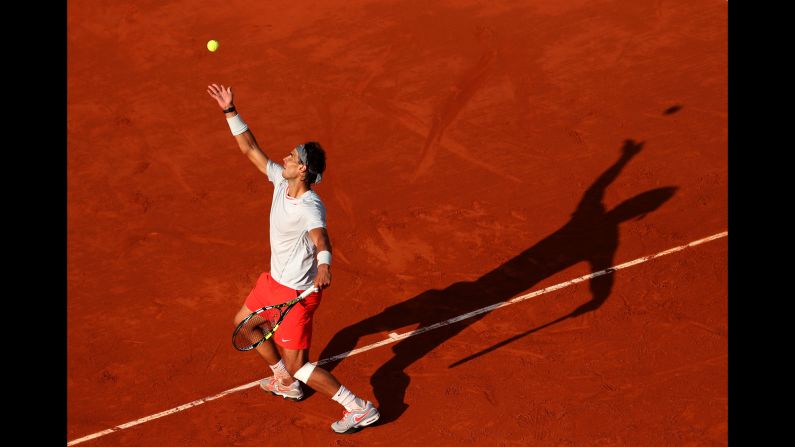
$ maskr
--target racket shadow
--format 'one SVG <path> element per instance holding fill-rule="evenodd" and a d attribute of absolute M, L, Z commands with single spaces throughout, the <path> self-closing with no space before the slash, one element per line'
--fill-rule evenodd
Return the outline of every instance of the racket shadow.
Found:
<path fill-rule="evenodd" d="M 606 188 L 615 180 L 628 162 L 642 150 L 644 143 L 626 139 L 618 160 L 599 176 L 585 192 L 569 221 L 559 229 L 498 267 L 475 280 L 455 283 L 442 290 L 429 290 L 386 309 L 380 313 L 342 329 L 331 339 L 320 355 L 321 360 L 355 348 L 361 337 L 371 334 L 388 332 L 411 325 L 426 326 L 512 298 L 546 278 L 582 261 L 588 262 L 593 273 L 614 266 L 614 257 L 619 241 L 619 224 L 630 219 L 640 218 L 657 209 L 675 194 L 677 187 L 671 186 L 653 189 L 636 195 L 608 211 L 602 202 Z M 400 417 L 408 406 L 405 402 L 405 393 L 411 380 L 405 369 L 452 337 L 488 314 L 484 313 L 474 317 L 403 340 L 391 345 L 394 356 L 378 368 L 370 379 L 381 414 L 378 424 L 390 423 Z M 474 356 L 457 361 L 451 367 L 492 351 L 514 340 L 551 325 L 598 309 L 610 295 L 613 282 L 613 273 L 590 279 L 591 300 L 557 319 L 507 340 Z M 341 360 L 323 364 L 324 369 L 331 371 Z"/>

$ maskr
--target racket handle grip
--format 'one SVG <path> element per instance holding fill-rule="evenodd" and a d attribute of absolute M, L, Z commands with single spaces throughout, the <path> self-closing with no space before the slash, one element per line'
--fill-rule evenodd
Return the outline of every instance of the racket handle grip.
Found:
<path fill-rule="evenodd" d="M 299 297 L 304 298 L 313 293 L 319 290 L 317 287 L 313 286 L 312 286 L 300 294 L 302 295 Z"/>

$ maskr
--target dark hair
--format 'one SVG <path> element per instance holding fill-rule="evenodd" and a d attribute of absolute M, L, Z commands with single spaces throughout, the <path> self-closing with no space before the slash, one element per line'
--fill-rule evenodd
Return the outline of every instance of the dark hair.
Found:
<path fill-rule="evenodd" d="M 321 174 L 325 171 L 326 165 L 326 161 L 325 152 L 318 142 L 312 141 L 304 143 L 304 148 L 306 152 L 306 164 L 307 170 L 305 176 L 305 182 L 309 185 L 314 184 L 317 174 Z"/>

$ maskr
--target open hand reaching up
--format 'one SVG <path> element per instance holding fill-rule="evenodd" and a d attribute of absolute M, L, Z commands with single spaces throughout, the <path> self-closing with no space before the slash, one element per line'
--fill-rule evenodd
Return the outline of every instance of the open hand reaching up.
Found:
<path fill-rule="evenodd" d="M 223 110 L 230 108 L 233 104 L 233 95 L 231 87 L 232 86 L 226 87 L 222 84 L 220 86 L 216 84 L 212 84 L 208 86 L 208 94 L 216 100 L 220 108 Z"/>

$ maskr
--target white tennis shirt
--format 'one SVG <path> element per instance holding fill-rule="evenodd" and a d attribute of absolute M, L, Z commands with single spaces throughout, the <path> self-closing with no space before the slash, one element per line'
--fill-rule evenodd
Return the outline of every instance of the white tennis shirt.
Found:
<path fill-rule="evenodd" d="M 270 243 L 271 249 L 270 274 L 278 283 L 297 290 L 305 290 L 312 286 L 317 273 L 316 248 L 308 234 L 311 229 L 326 227 L 326 210 L 320 198 L 312 189 L 295 199 L 287 195 L 288 181 L 282 177 L 283 166 L 268 159 L 267 177 L 275 186 L 270 216 Z"/>

